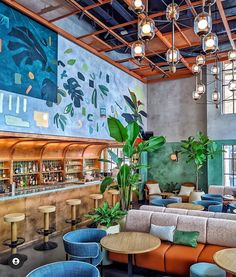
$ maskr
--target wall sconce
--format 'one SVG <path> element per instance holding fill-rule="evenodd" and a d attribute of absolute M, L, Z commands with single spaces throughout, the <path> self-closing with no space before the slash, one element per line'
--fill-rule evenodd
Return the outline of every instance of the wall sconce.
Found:
<path fill-rule="evenodd" d="M 175 151 L 170 155 L 170 159 L 173 161 L 178 162 L 178 155 L 179 151 Z"/>

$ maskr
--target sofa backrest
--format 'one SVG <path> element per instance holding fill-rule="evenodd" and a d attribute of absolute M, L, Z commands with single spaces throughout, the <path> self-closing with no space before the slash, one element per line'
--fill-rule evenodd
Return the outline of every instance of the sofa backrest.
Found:
<path fill-rule="evenodd" d="M 186 216 L 180 215 L 178 216 L 177 225 L 177 229 L 183 231 L 198 231 L 199 233 L 198 242 L 201 243 L 206 243 L 207 229 L 207 218 L 192 216 Z"/>
<path fill-rule="evenodd" d="M 140 210 L 130 210 L 128 213 L 126 223 L 126 231 L 130 231 L 149 232 L 151 224 L 159 225 L 164 226 L 176 226 L 177 230 L 188 231 L 198 231 L 200 234 L 197 242 L 211 244 L 228 247 L 236 247 L 236 220 L 231 220 L 215 218 L 200 217 L 196 216 L 174 214 L 174 213 L 153 212 Z"/>
<path fill-rule="evenodd" d="M 221 246 L 232 247 L 236 247 L 236 221 L 229 220 L 223 219 L 210 218 L 208 219 L 207 228 L 207 243 L 210 244 L 215 244 Z"/>
<path fill-rule="evenodd" d="M 219 194 L 224 195 L 224 188 L 225 188 L 224 186 L 210 185 L 208 189 L 208 193 L 211 194 Z"/>
<path fill-rule="evenodd" d="M 236 214 L 221 213 L 217 213 L 206 211 L 189 210 L 183 209 L 178 209 L 161 207 L 149 205 L 144 205 L 140 207 L 140 210 L 147 211 L 158 212 L 171 213 L 175 213 L 181 215 L 185 215 L 202 217 L 209 218 L 217 218 L 231 220 L 236 220 Z"/>
<path fill-rule="evenodd" d="M 130 210 L 128 213 L 125 226 L 126 231 L 148 232 L 150 231 L 150 227 L 151 221 L 152 212 L 146 211 L 134 210 Z"/>

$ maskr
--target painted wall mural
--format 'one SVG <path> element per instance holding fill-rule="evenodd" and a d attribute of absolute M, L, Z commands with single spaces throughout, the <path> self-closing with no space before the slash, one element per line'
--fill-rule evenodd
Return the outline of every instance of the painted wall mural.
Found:
<path fill-rule="evenodd" d="M 43 134 L 51 135 L 109 139 L 107 124 L 107 117 L 111 115 L 116 117 L 125 123 L 135 119 L 142 129 L 146 129 L 147 122 L 146 105 L 147 101 L 146 94 L 146 85 L 115 67 L 97 57 L 70 41 L 54 33 L 46 28 L 22 15 L 15 15 L 16 11 L 0 3 L 0 107 L 0 130 L 7 131 Z M 34 57 L 36 50 L 40 56 Z M 8 64 L 5 70 L 3 64 Z M 16 16 L 20 20 L 15 21 Z"/>
<path fill-rule="evenodd" d="M 48 100 L 52 102 L 56 102 L 57 88 L 57 39 L 58 37 L 56 33 L 41 25 L 15 10 L 0 2 L 0 85 L 0 89 L 41 99 Z"/>

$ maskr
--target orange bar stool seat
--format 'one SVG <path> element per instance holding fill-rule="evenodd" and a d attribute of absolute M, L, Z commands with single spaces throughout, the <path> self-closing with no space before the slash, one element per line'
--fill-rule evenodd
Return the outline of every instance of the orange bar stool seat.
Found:
<path fill-rule="evenodd" d="M 77 206 L 81 205 L 81 200 L 79 199 L 68 199 L 67 201 L 66 199 L 66 204 L 70 206 L 71 206 L 71 219 L 66 219 L 66 223 L 70 223 L 71 225 L 71 229 L 72 231 L 76 229 L 76 225 L 82 220 L 78 217 L 77 218 L 76 210 Z"/>
<path fill-rule="evenodd" d="M 94 209 L 98 208 L 99 206 L 99 200 L 103 199 L 103 195 L 101 194 L 90 194 L 89 198 L 94 200 Z"/>
<path fill-rule="evenodd" d="M 117 197 L 120 193 L 119 190 L 113 189 L 112 190 L 108 190 L 108 191 L 112 196 L 112 206 L 115 206 L 117 202 Z"/>
<path fill-rule="evenodd" d="M 43 243 L 41 243 L 35 246 L 34 249 L 38 251 L 43 251 L 55 249 L 57 247 L 57 243 L 50 241 L 49 240 L 49 235 L 55 232 L 55 228 L 50 227 L 49 217 L 50 213 L 54 213 L 56 211 L 56 207 L 54 206 L 41 206 L 38 208 L 39 212 L 40 212 L 44 214 L 44 227 L 37 230 L 37 233 L 44 236 L 44 240 Z"/>
<path fill-rule="evenodd" d="M 8 246 L 11 248 L 11 254 L 14 256 L 10 256 L 7 262 L 12 264 L 12 260 L 14 257 L 15 256 L 23 262 L 27 260 L 27 255 L 17 254 L 17 247 L 25 242 L 25 239 L 17 236 L 17 223 L 25 220 L 25 214 L 23 213 L 11 213 L 13 214 L 8 214 L 4 216 L 4 221 L 11 224 L 11 239 L 8 239 L 3 242 L 3 245 Z"/>

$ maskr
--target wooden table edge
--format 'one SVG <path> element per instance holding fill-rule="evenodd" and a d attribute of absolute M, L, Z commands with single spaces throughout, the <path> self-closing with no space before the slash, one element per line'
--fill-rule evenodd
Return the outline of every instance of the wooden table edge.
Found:
<path fill-rule="evenodd" d="M 219 264 L 219 263 L 216 262 L 215 257 L 217 254 L 217 252 L 224 251 L 225 249 L 221 250 L 220 250 L 216 252 L 213 256 L 213 261 L 214 259 L 215 264 L 228 273 L 233 274 L 231 275 L 235 276 L 236 272 L 232 272 L 231 270 L 227 269 Z M 231 248 L 226 248 L 229 249 Z"/>
<path fill-rule="evenodd" d="M 131 252 L 123 251 L 119 251 L 103 246 L 102 241 L 107 237 L 102 238 L 100 242 L 101 245 L 105 250 L 116 253 L 121 254 L 132 254 L 132 255 L 145 253 L 150 252 L 160 247 L 161 245 L 161 239 L 157 237 L 152 235 L 153 234 L 146 233 L 148 234 L 158 239 L 159 239 L 159 241 L 158 245 L 155 245 L 155 246 L 145 250 L 135 251 Z"/>

